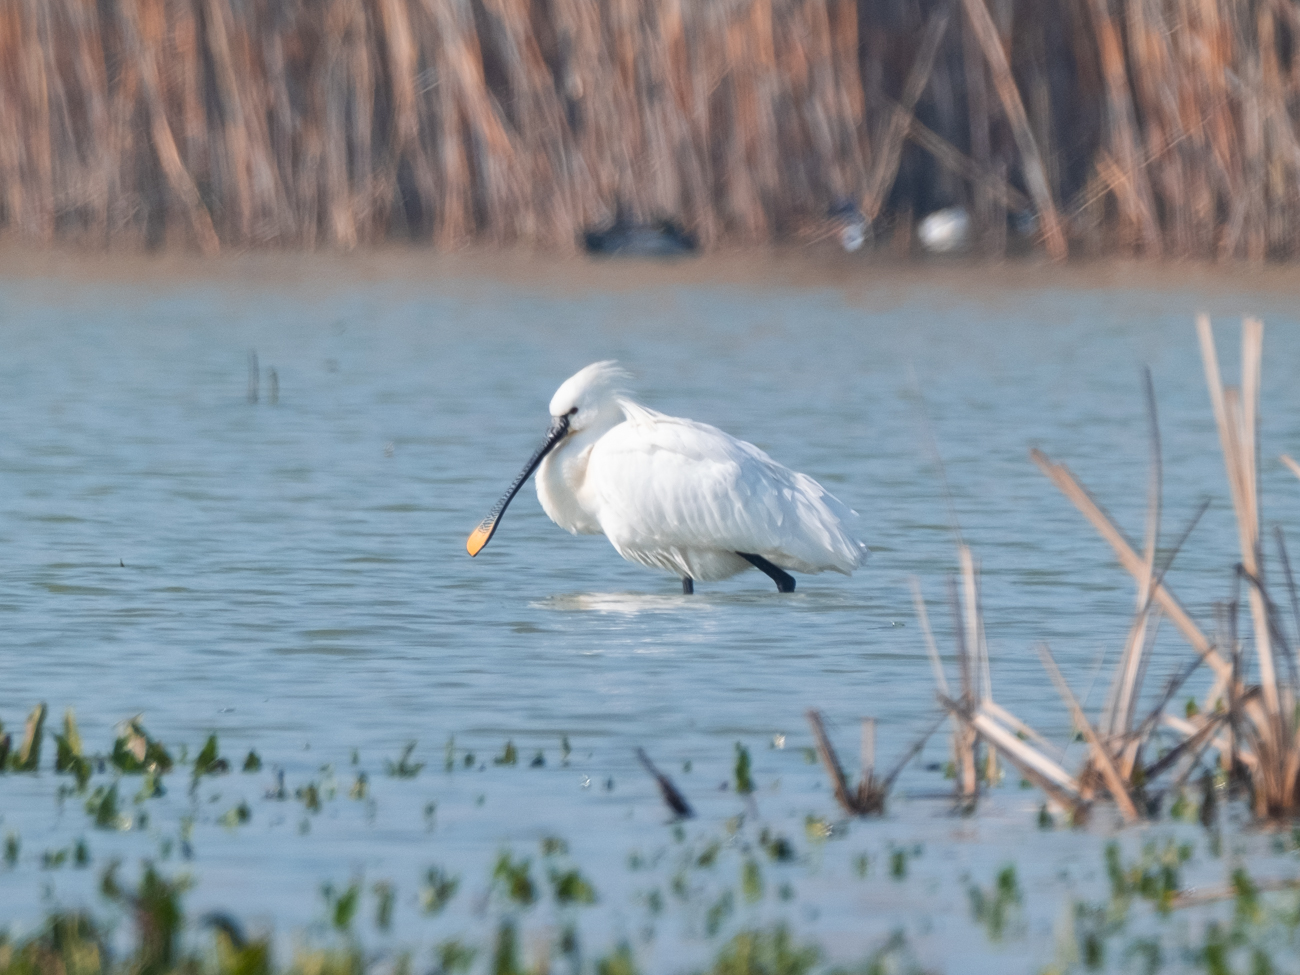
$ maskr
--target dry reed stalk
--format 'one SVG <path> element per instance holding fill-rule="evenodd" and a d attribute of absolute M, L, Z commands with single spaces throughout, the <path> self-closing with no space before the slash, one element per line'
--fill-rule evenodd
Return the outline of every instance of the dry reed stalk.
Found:
<path fill-rule="evenodd" d="M 882 776 L 875 774 L 875 735 L 876 723 L 874 718 L 863 719 L 861 737 L 861 775 L 856 789 L 850 787 L 842 766 L 826 731 L 820 712 L 814 709 L 807 712 L 818 755 L 831 782 L 833 793 L 841 808 L 850 815 L 861 816 L 883 813 L 886 800 L 895 780 L 902 770 L 920 751 L 925 743 L 944 720 L 943 714 L 907 749 L 888 773 Z"/>
<path fill-rule="evenodd" d="M 1054 684 L 1070 711 L 1076 726 L 1082 731 L 1089 745 L 1091 761 L 1100 769 L 1112 797 L 1116 802 L 1125 821 L 1130 824 L 1140 818 L 1129 792 L 1127 781 L 1120 775 L 1108 743 L 1103 742 L 1083 711 L 1060 672 L 1046 644 L 1039 646 L 1040 656 Z"/>
<path fill-rule="evenodd" d="M 927 22 L 921 44 L 905 83 L 899 103 L 894 106 L 888 125 L 881 139 L 881 148 L 861 202 L 861 211 L 869 222 L 876 220 L 888 189 L 894 182 L 903 145 L 917 104 L 928 83 L 949 19 L 947 8 L 941 6 L 934 11 Z"/>
<path fill-rule="evenodd" d="M 1219 433 L 1237 523 L 1241 555 L 1239 574 L 1247 583 L 1253 630 L 1253 641 L 1258 667 L 1260 706 L 1252 708 L 1242 700 L 1253 695 L 1253 689 L 1243 692 L 1229 685 L 1229 706 L 1234 734 L 1241 737 L 1257 761 L 1248 766 L 1255 814 L 1260 818 L 1290 816 L 1300 809 L 1300 734 L 1296 714 L 1296 670 L 1288 653 L 1264 579 L 1259 531 L 1258 452 L 1258 406 L 1264 325 L 1256 319 L 1245 318 L 1242 329 L 1242 383 L 1240 389 L 1222 386 L 1211 324 L 1204 315 L 1198 317 L 1197 327 L 1209 391 Z M 1275 646 L 1291 668 L 1290 684 L 1284 686 L 1277 675 Z M 1230 619 L 1235 628 L 1235 605 Z"/>
<path fill-rule="evenodd" d="M 1066 250 L 1053 199 L 1077 200 L 1069 233 L 1091 250 L 1113 243 L 1144 252 L 1263 259 L 1300 253 L 1300 108 L 1300 59 L 1294 52 L 1300 17 L 1289 5 L 1175 0 L 1012 0 L 998 5 L 1001 31 L 982 0 L 965 0 L 962 37 L 929 41 L 921 5 L 843 0 L 739 0 L 723 5 L 664 0 L 130 0 L 13 0 L 0 6 L 0 227 L 37 242 L 67 239 L 103 244 L 354 246 L 398 237 L 456 247 L 475 241 L 572 250 L 580 229 L 609 220 L 621 203 L 634 219 L 676 216 L 708 246 L 790 238 L 821 221 L 835 198 L 856 197 L 907 247 L 912 221 L 936 196 L 928 160 L 901 147 L 909 137 L 969 187 L 983 246 L 998 252 L 1003 206 L 1023 207 L 1023 181 L 1053 257 Z M 1008 125 L 991 117 L 995 95 Z"/>
<path fill-rule="evenodd" d="M 1036 140 L 1032 132 L 1004 50 L 995 25 L 983 0 L 963 0 L 963 6 L 990 69 L 994 84 L 1021 156 L 1023 173 L 1037 208 L 1043 237 L 1048 254 L 1055 260 L 1063 260 L 1067 255 L 1068 249 Z"/>

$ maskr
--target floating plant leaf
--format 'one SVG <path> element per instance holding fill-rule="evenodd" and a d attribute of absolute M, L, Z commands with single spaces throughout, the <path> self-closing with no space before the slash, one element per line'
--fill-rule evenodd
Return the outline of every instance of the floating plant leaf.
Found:
<path fill-rule="evenodd" d="M 550 873 L 550 879 L 553 885 L 556 901 L 561 904 L 593 904 L 597 901 L 594 887 L 575 869 L 562 872 L 553 869 Z"/>
<path fill-rule="evenodd" d="M 360 884 L 354 880 L 341 894 L 336 894 L 332 885 L 328 883 L 322 886 L 321 893 L 327 903 L 329 922 L 337 931 L 346 932 L 350 927 L 359 906 L 361 890 Z"/>
<path fill-rule="evenodd" d="M 219 747 L 217 734 L 210 734 L 195 761 L 192 770 L 192 782 L 196 785 L 201 776 L 223 774 L 229 772 L 230 766 L 227 760 L 219 756 Z"/>
<path fill-rule="evenodd" d="M 513 766 L 517 764 L 518 755 L 517 750 L 512 741 L 508 739 L 501 755 L 494 758 L 493 763 L 500 766 Z"/>
<path fill-rule="evenodd" d="M 85 803 L 86 812 L 91 816 L 96 827 L 104 829 L 117 829 L 121 824 L 118 807 L 118 786 L 114 782 L 110 787 L 98 786 Z"/>
<path fill-rule="evenodd" d="M 116 768 L 127 774 L 141 774 L 150 770 L 165 774 L 172 770 L 174 762 L 169 752 L 160 742 L 150 737 L 140 722 L 140 715 L 123 723 L 119 736 L 115 741 L 111 761 Z"/>
<path fill-rule="evenodd" d="M 242 765 L 242 771 L 248 773 L 260 771 L 262 767 L 262 762 L 255 750 L 250 749 Z"/>
<path fill-rule="evenodd" d="M 251 809 L 243 799 L 238 805 L 228 810 L 219 818 L 218 822 L 222 825 L 228 827 L 233 827 L 244 824 L 250 821 L 251 817 Z"/>
<path fill-rule="evenodd" d="M 420 893 L 421 906 L 425 914 L 432 915 L 439 913 L 450 901 L 457 891 L 459 884 L 459 878 L 445 873 L 438 866 L 428 868 L 425 884 Z"/>
<path fill-rule="evenodd" d="M 499 882 L 509 900 L 524 906 L 531 905 L 537 898 L 536 889 L 530 874 L 531 859 L 525 858 L 516 863 L 508 852 L 503 852 L 499 856 L 492 875 L 494 884 Z"/>

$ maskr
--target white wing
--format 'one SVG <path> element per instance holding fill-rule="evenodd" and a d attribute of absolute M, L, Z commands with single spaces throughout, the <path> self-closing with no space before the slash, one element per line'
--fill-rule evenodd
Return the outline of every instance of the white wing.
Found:
<path fill-rule="evenodd" d="M 809 476 L 784 468 L 758 448 L 709 425 L 660 414 L 624 400 L 627 420 L 598 440 L 591 453 L 585 486 L 591 491 L 602 529 L 621 554 L 636 561 L 668 568 L 681 559 L 661 557 L 655 553 L 747 553 L 759 555 L 782 568 L 809 573 L 833 570 L 848 574 L 866 560 L 867 547 L 846 530 L 845 524 L 857 516 Z"/>

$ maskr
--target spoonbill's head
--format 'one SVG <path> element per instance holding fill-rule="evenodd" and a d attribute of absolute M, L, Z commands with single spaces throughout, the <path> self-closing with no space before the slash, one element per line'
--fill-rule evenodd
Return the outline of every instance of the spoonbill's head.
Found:
<path fill-rule="evenodd" d="M 466 548 L 470 556 L 476 556 L 492 537 L 506 508 L 546 455 L 571 436 L 592 428 L 609 423 L 611 411 L 621 412 L 617 400 L 621 390 L 620 385 L 629 375 L 611 359 L 589 365 L 565 381 L 554 394 L 550 404 L 551 424 L 544 439 L 506 492 L 468 538 Z"/>
<path fill-rule="evenodd" d="M 565 420 L 567 436 L 588 429 L 605 416 L 611 408 L 617 408 L 617 397 L 624 391 L 620 385 L 630 377 L 613 359 L 591 364 L 569 378 L 558 388 L 551 401 L 549 409 L 553 424 Z"/>

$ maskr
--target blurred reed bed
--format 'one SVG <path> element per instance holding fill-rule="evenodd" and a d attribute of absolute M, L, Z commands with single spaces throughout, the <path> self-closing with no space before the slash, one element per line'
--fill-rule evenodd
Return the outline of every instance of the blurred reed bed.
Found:
<path fill-rule="evenodd" d="M 635 219 L 674 216 L 707 247 L 814 239 L 832 203 L 848 199 L 906 250 L 914 215 L 957 203 L 968 208 L 980 249 L 997 254 L 1007 247 L 1008 211 L 1033 213 L 1033 239 L 1053 256 L 1100 252 L 1258 259 L 1293 256 L 1300 205 L 1300 60 L 1294 55 L 1300 8 L 1264 0 L 443 0 L 9 0 L 0 6 L 0 227 L 30 241 L 106 245 L 347 247 L 397 240 L 575 249 L 581 229 L 609 222 L 620 209 Z"/>

